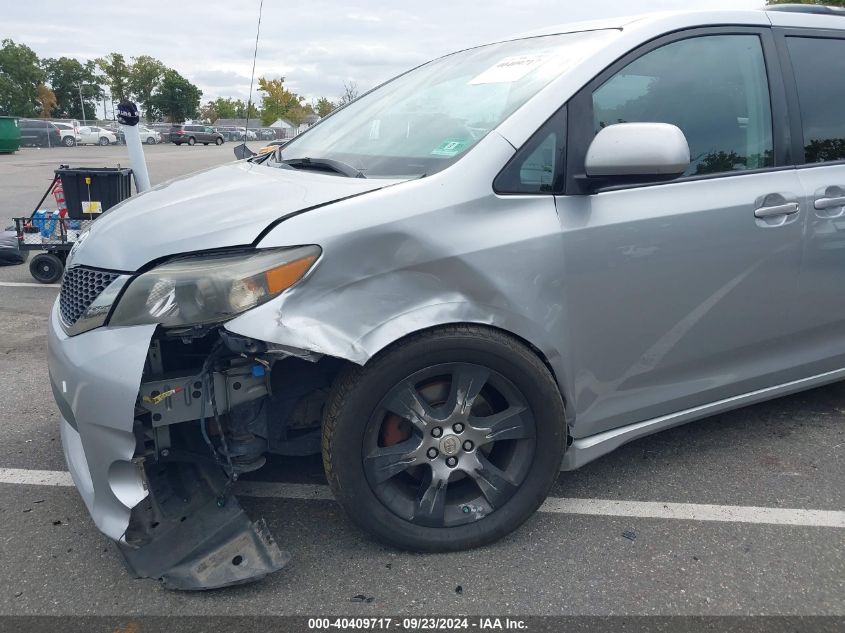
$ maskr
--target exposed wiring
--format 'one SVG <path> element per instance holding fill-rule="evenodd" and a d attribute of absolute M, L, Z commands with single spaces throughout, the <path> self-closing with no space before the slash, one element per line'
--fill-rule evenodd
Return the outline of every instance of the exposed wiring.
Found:
<path fill-rule="evenodd" d="M 209 394 L 212 407 L 212 413 L 217 424 L 220 434 L 221 442 L 224 454 L 226 458 L 229 471 L 229 476 L 230 482 L 237 479 L 237 475 L 234 470 L 225 435 L 219 416 L 216 403 L 213 377 L 209 384 Z"/>

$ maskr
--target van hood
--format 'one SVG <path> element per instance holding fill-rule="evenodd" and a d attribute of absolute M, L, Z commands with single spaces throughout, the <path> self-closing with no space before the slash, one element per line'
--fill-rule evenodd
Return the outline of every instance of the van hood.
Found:
<path fill-rule="evenodd" d="M 172 255 L 204 250 L 253 244 L 268 225 L 288 215 L 395 184 L 402 180 L 349 178 L 312 172 L 274 168 L 241 161 L 227 164 L 168 182 L 133 197 L 109 210 L 93 223 L 89 233 L 73 250 L 69 264 L 132 272 L 153 260 Z"/>

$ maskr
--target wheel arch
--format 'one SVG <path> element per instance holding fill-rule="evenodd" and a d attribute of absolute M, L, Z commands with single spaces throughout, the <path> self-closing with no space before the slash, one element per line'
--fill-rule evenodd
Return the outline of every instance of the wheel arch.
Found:
<path fill-rule="evenodd" d="M 513 338 L 526 347 L 539 358 L 551 373 L 556 382 L 560 385 L 558 374 L 559 370 L 552 364 L 549 353 L 528 339 L 518 333 L 492 323 L 476 321 L 446 320 L 441 323 L 430 325 L 409 331 L 398 338 L 386 343 L 380 341 L 381 347 L 375 350 L 369 358 L 363 363 L 364 367 L 374 357 L 392 348 L 402 344 L 410 338 L 448 328 L 462 327 L 463 326 L 490 330 L 495 331 Z M 555 349 L 552 353 L 555 357 L 560 356 Z"/>
<path fill-rule="evenodd" d="M 325 323 L 303 322 L 297 319 L 284 323 L 268 323 L 265 319 L 253 320 L 248 313 L 228 323 L 225 328 L 242 335 L 340 359 L 364 366 L 376 356 L 416 335 L 446 327 L 467 326 L 488 328 L 513 337 L 534 353 L 550 371 L 564 402 L 568 425 L 575 409 L 568 404 L 574 401 L 565 353 L 541 325 L 523 315 L 500 308 L 461 301 L 426 305 L 399 314 L 370 328 L 353 340 L 346 332 Z"/>
<path fill-rule="evenodd" d="M 544 336 L 539 327 L 527 318 L 514 314 L 508 314 L 507 318 L 498 318 L 492 311 L 487 313 L 485 318 L 455 318 L 444 317 L 439 319 L 434 315 L 426 315 L 427 310 L 423 309 L 412 313 L 401 315 L 383 324 L 360 339 L 360 346 L 368 351 L 368 358 L 360 364 L 365 366 L 374 357 L 418 335 L 450 327 L 470 326 L 499 332 L 515 339 L 539 358 L 550 372 L 557 386 L 563 400 L 567 418 L 567 423 L 571 423 L 570 414 L 575 409 L 568 404 L 573 401 L 569 382 L 566 378 L 569 372 L 564 365 L 565 356 L 560 349 Z M 424 322 L 424 326 L 414 326 Z"/>

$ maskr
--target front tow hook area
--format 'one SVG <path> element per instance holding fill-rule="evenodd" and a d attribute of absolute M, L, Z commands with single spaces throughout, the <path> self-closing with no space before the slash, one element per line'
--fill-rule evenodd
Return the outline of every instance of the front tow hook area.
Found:
<path fill-rule="evenodd" d="M 150 495 L 133 509 L 128 530 L 118 546 L 131 573 L 138 577 L 160 579 L 166 588 L 181 590 L 206 590 L 255 581 L 284 567 L 290 561 L 290 555 L 278 547 L 263 518 L 253 523 L 228 490 L 226 477 L 216 468 L 201 464 L 174 461 L 166 464 L 156 463 L 144 467 Z"/>

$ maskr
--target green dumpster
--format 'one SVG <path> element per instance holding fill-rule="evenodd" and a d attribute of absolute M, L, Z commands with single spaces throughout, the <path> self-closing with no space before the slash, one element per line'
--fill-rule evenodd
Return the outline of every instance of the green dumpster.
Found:
<path fill-rule="evenodd" d="M 21 136 L 17 118 L 11 117 L 0 116 L 0 153 L 13 153 L 19 149 Z"/>

